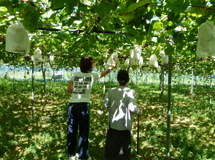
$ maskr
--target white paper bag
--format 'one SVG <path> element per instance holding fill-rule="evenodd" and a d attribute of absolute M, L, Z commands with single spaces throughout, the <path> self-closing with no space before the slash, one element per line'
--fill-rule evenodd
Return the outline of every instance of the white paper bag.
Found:
<path fill-rule="evenodd" d="M 201 24 L 198 31 L 199 37 L 197 44 L 197 56 L 200 57 L 215 56 L 215 27 L 213 22 L 212 21 L 208 21 L 206 22 Z"/>
<path fill-rule="evenodd" d="M 9 52 L 20 53 L 28 53 L 30 49 L 30 43 L 28 34 L 26 30 L 22 24 L 21 22 L 17 22 L 17 23 L 10 25 L 7 30 L 6 35 L 6 43 L 5 50 Z"/>
<path fill-rule="evenodd" d="M 163 55 L 162 58 L 162 63 L 163 65 L 168 64 L 169 58 L 169 56 L 167 55 Z"/>
<path fill-rule="evenodd" d="M 159 72 L 161 72 L 161 67 L 159 65 L 157 68 L 158 73 Z"/>
<path fill-rule="evenodd" d="M 129 67 L 129 59 L 126 59 L 125 62 L 124 66 L 125 64 L 125 67 Z"/>
<path fill-rule="evenodd" d="M 144 57 L 140 56 L 139 63 L 139 68 L 141 68 L 143 64 L 143 58 Z"/>
<path fill-rule="evenodd" d="M 55 63 L 54 59 L 54 55 L 50 55 L 50 64 L 54 64 Z"/>
<path fill-rule="evenodd" d="M 34 58 L 33 59 L 35 63 L 40 62 L 42 62 L 43 61 L 41 53 L 41 50 L 40 49 L 36 49 L 34 54 Z"/>
<path fill-rule="evenodd" d="M 116 60 L 118 58 L 118 54 L 115 52 L 108 58 L 108 60 L 105 66 L 107 70 L 109 67 L 115 66 L 115 63 L 114 58 Z"/>
<path fill-rule="evenodd" d="M 158 64 L 156 55 L 151 55 L 149 61 L 149 66 L 152 67 L 156 67 L 157 69 L 158 65 Z"/>
<path fill-rule="evenodd" d="M 135 43 L 134 48 L 130 53 L 130 65 L 134 65 L 140 63 L 138 62 L 140 59 L 141 54 L 142 50 L 142 46 L 140 45 L 136 45 Z"/>

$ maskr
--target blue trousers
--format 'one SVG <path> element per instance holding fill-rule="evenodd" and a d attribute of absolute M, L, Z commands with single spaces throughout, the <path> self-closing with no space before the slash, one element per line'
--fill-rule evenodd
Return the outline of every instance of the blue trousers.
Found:
<path fill-rule="evenodd" d="M 89 103 L 69 103 L 67 118 L 67 140 L 68 152 L 71 156 L 75 156 L 75 150 L 77 143 L 77 138 L 78 124 L 79 126 L 79 143 L 78 145 L 79 157 L 77 158 L 82 159 L 88 159 L 88 147 L 89 129 L 90 107 Z"/>

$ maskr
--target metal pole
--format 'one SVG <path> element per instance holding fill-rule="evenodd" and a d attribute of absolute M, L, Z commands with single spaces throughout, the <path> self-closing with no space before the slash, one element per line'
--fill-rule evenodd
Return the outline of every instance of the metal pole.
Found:
<path fill-rule="evenodd" d="M 195 87 L 197 87 L 197 76 L 195 74 Z"/>
<path fill-rule="evenodd" d="M 137 70 L 136 73 L 136 91 L 137 93 L 137 88 L 138 82 L 137 81 L 138 77 L 137 74 Z"/>
<path fill-rule="evenodd" d="M 14 89 L 15 77 L 15 66 L 14 64 L 13 73 L 13 91 Z"/>
<path fill-rule="evenodd" d="M 139 121 L 140 117 L 138 113 L 138 120 L 137 133 L 137 155 L 139 152 L 139 146 L 138 148 L 139 144 Z M 137 91 L 137 82 L 138 84 L 137 79 L 137 70 L 136 73 L 136 93 Z"/>
<path fill-rule="evenodd" d="M 173 56 L 169 55 L 169 64 L 168 79 L 168 104 L 167 119 L 167 155 L 166 159 L 169 160 L 170 158 L 169 146 L 170 144 L 170 123 L 171 107 L 171 79 L 172 63 L 172 57 Z"/>
<path fill-rule="evenodd" d="M 6 79 L 8 75 L 8 70 L 9 68 L 7 63 L 6 65 L 6 72 L 4 78 Z"/>
<path fill-rule="evenodd" d="M 204 70 L 203 81 L 203 90 L 204 90 L 205 78 L 205 72 Z"/>
<path fill-rule="evenodd" d="M 184 73 L 183 75 L 183 94 L 184 92 Z"/>
<path fill-rule="evenodd" d="M 103 100 L 105 97 L 105 77 L 104 75 L 104 80 L 103 93 Z M 105 115 L 104 110 L 104 106 L 103 109 L 103 118 Z M 105 68 L 104 69 L 105 71 Z"/>
<path fill-rule="evenodd" d="M 210 81 L 210 113 L 212 109 L 212 72 L 211 70 Z"/>
<path fill-rule="evenodd" d="M 162 75 L 161 79 L 162 77 L 162 84 L 161 82 L 162 92 L 161 90 L 162 94 L 162 116 L 163 116 L 164 102 L 164 69 L 163 69 L 162 73 L 161 77 Z"/>
<path fill-rule="evenodd" d="M 138 120 L 137 133 L 137 155 L 139 152 L 139 123 L 140 117 L 138 113 Z"/>
<path fill-rule="evenodd" d="M 45 63 L 41 63 L 41 66 L 43 78 L 43 96 L 46 97 L 46 72 Z"/>
<path fill-rule="evenodd" d="M 104 82 L 103 91 L 103 95 L 105 99 L 105 76 L 104 78 Z"/>
<path fill-rule="evenodd" d="M 32 120 L 34 116 L 34 63 L 32 60 Z"/>
<path fill-rule="evenodd" d="M 100 83 L 100 77 L 99 79 L 99 85 Z M 102 72 L 100 70 L 99 68 L 99 72 Z M 98 71 L 97 70 L 97 72 L 98 72 Z"/>
<path fill-rule="evenodd" d="M 149 73 L 149 82 L 151 85 L 151 73 Z"/>
<path fill-rule="evenodd" d="M 192 70 L 192 78 L 191 91 L 191 95 L 193 95 L 193 68 Z"/>
<path fill-rule="evenodd" d="M 25 70 L 24 75 L 24 79 L 26 79 L 26 68 L 27 70 L 26 65 L 25 63 Z"/>
<path fill-rule="evenodd" d="M 111 80 L 110 74 L 112 73 L 109 73 L 109 90 L 110 88 L 110 78 Z"/>

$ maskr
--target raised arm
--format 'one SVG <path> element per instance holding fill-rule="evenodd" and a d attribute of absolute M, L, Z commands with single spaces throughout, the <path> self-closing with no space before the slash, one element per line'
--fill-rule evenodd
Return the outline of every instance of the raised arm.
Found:
<path fill-rule="evenodd" d="M 114 58 L 115 64 L 115 66 L 112 66 L 110 67 L 106 70 L 101 72 L 101 77 L 105 76 L 106 75 L 112 71 L 117 65 L 118 63 L 118 59 L 115 60 Z"/>

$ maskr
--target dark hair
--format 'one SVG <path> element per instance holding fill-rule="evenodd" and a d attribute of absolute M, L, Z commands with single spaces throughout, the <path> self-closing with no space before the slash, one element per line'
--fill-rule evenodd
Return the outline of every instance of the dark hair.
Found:
<path fill-rule="evenodd" d="M 85 73 L 89 73 L 87 72 L 91 71 L 93 63 L 94 63 L 93 58 L 89 57 L 82 57 L 80 62 L 80 66 L 81 72 Z"/>
<path fill-rule="evenodd" d="M 129 80 L 129 75 L 127 71 L 125 70 L 121 70 L 118 72 L 117 79 L 120 84 L 121 85 L 125 85 Z"/>

